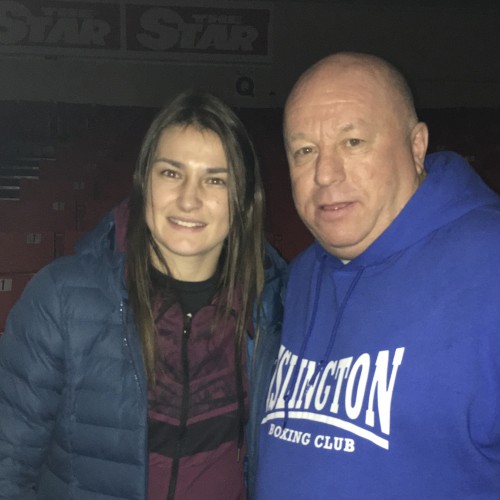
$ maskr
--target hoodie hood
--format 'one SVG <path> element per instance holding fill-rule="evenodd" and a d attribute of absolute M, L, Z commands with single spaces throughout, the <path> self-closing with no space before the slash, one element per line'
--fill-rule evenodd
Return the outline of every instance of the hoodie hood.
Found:
<path fill-rule="evenodd" d="M 403 251 L 442 227 L 462 217 L 476 208 L 498 204 L 498 196 L 484 184 L 464 158 L 454 152 L 439 152 L 427 156 L 425 162 L 426 178 L 393 222 L 366 251 L 349 263 L 349 267 L 365 267 L 379 264 L 393 255 Z M 324 250 L 319 244 L 315 242 L 317 258 L 322 259 L 329 256 L 327 265 L 336 269 L 345 266 L 341 261 Z"/>

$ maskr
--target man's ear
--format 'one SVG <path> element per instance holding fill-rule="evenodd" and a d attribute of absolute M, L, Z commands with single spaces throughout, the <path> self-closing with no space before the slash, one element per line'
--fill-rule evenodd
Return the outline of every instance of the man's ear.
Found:
<path fill-rule="evenodd" d="M 411 132 L 411 142 L 412 152 L 416 169 L 418 174 L 421 175 L 424 171 L 424 162 L 427 150 L 428 144 L 428 129 L 426 124 L 422 122 L 418 122 L 414 127 Z"/>

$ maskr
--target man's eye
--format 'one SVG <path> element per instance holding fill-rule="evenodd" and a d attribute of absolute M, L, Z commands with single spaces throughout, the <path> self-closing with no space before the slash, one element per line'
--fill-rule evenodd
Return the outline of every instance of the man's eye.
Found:
<path fill-rule="evenodd" d="M 354 147 L 359 146 L 362 142 L 362 140 L 354 138 L 352 138 L 347 140 L 347 145 L 350 147 Z"/>
<path fill-rule="evenodd" d="M 294 157 L 298 157 L 307 155 L 312 153 L 313 152 L 313 148 L 309 146 L 306 146 L 299 149 L 294 152 Z"/>

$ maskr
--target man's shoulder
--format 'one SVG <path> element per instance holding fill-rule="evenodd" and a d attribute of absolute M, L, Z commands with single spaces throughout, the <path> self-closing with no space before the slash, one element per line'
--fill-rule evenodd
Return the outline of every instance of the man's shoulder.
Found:
<path fill-rule="evenodd" d="M 309 272 L 314 268 L 318 261 L 318 254 L 319 248 L 318 243 L 315 242 L 308 247 L 302 251 L 295 257 L 291 260 L 289 267 L 289 274 L 294 275 L 301 274 Z"/>
<path fill-rule="evenodd" d="M 482 245 L 492 245 L 500 250 L 500 203 L 486 205 L 474 209 L 449 224 L 449 230 L 453 233 L 455 237 L 466 243 L 478 243 Z"/>

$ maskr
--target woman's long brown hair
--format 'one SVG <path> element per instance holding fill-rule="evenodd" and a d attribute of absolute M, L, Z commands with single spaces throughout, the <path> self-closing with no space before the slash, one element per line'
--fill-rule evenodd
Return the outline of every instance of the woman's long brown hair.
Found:
<path fill-rule="evenodd" d="M 264 281 L 263 258 L 263 226 L 264 194 L 257 160 L 253 145 L 243 124 L 232 110 L 218 98 L 210 94 L 188 91 L 179 95 L 156 116 L 144 138 L 134 173 L 127 238 L 127 280 L 130 303 L 141 341 L 146 374 L 150 387 L 155 384 L 156 344 L 156 332 L 152 309 L 152 288 L 150 280 L 150 271 L 152 251 L 168 271 L 168 262 L 164 261 L 146 223 L 145 208 L 148 197 L 151 167 L 162 132 L 170 127 L 183 127 L 194 126 L 201 131 L 210 130 L 218 135 L 224 147 L 228 165 L 228 188 L 230 227 L 220 258 L 221 275 L 218 287 L 217 318 L 223 320 L 229 316 L 236 298 L 238 303 L 236 314 L 236 344 L 237 360 L 241 359 L 242 345 L 254 305 L 259 303 Z"/>

